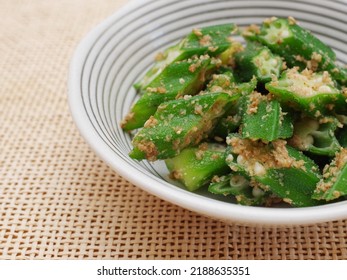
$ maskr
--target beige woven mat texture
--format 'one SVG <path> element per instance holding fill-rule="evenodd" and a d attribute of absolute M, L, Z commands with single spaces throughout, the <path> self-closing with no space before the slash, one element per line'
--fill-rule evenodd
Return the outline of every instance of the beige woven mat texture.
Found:
<path fill-rule="evenodd" d="M 347 220 L 304 227 L 265 229 L 225 224 L 188 211 L 150 195 L 129 183 L 106 166 L 89 148 L 81 138 L 71 118 L 67 104 L 67 86 L 68 64 L 77 43 L 91 28 L 118 9 L 126 1 L 98 0 L 0 0 L 0 225 L 0 259 L 347 259 Z"/>

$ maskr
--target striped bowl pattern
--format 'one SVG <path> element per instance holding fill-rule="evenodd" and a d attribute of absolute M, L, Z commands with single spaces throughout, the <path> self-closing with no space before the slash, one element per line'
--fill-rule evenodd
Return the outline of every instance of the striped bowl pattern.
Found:
<path fill-rule="evenodd" d="M 162 162 L 152 164 L 147 162 L 138 162 L 128 158 L 128 153 L 131 149 L 131 136 L 122 131 L 119 124 L 136 98 L 135 90 L 131 87 L 144 73 L 153 62 L 155 54 L 176 42 L 195 27 L 233 22 L 241 27 L 254 23 L 259 23 L 265 18 L 273 16 L 282 17 L 292 16 L 335 50 L 339 61 L 347 64 L 347 3 L 342 1 L 249 1 L 207 0 L 196 1 L 192 0 L 139 0 L 130 2 L 118 12 L 103 22 L 88 34 L 75 51 L 70 67 L 69 84 L 69 104 L 74 119 L 83 136 L 97 154 L 109 165 L 128 180 L 149 192 L 173 203 L 208 216 L 231 222 L 268 225 L 281 224 L 287 225 L 320 222 L 347 217 L 347 201 L 324 206 L 303 209 L 248 207 L 236 205 L 232 201 L 220 200 L 206 193 L 190 193 L 171 181 Z"/>

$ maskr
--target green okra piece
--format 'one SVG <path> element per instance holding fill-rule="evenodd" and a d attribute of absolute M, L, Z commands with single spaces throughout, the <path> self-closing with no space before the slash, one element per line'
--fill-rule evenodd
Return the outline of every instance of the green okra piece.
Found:
<path fill-rule="evenodd" d="M 235 81 L 235 77 L 232 71 L 228 69 L 225 69 L 224 71 L 218 74 L 216 74 L 212 75 L 212 79 L 211 80 L 208 84 L 206 90 L 208 92 L 214 93 L 215 92 L 225 92 L 229 93 L 238 91 L 238 89 Z M 232 122 L 231 118 L 227 119 L 228 118 L 224 117 L 216 124 L 216 128 L 212 131 L 224 130 L 228 130 L 230 126 L 234 126 L 230 123 Z M 216 133 L 212 132 L 212 138 L 216 136 L 220 137 L 219 133 L 215 134 Z M 225 136 L 228 134 L 227 132 Z"/>
<path fill-rule="evenodd" d="M 147 120 L 154 114 L 161 103 L 178 98 L 179 96 L 188 95 L 194 95 L 198 93 L 203 86 L 205 81 L 217 67 L 208 56 L 202 56 L 204 57 L 190 59 L 183 61 L 175 62 L 171 64 L 151 83 L 151 87 L 147 87 L 144 93 L 131 108 L 130 113 L 126 116 L 121 125 L 124 130 L 128 131 L 142 127 Z"/>
<path fill-rule="evenodd" d="M 266 192 L 257 186 L 252 187 L 249 178 L 240 173 L 231 173 L 231 174 L 219 177 L 211 182 L 208 188 L 208 191 L 214 194 L 222 195 L 226 196 L 231 195 L 235 197 L 237 202 L 242 205 L 251 205 L 253 206 L 262 205 L 265 203 L 268 196 Z"/>
<path fill-rule="evenodd" d="M 164 69 L 170 65 L 171 63 L 187 59 L 195 55 L 199 56 L 207 54 L 214 58 L 228 49 L 232 43 L 230 36 L 236 33 L 238 29 L 236 25 L 231 23 L 227 24 L 204 27 L 199 29 L 195 29 L 177 44 L 166 49 L 163 53 L 159 53 L 156 57 L 156 62 L 145 75 L 141 81 L 134 85 L 136 89 L 141 90 L 145 89 L 149 86 L 151 86 L 152 81 L 160 75 Z"/>
<path fill-rule="evenodd" d="M 233 90 L 231 91 L 239 93 L 243 96 L 247 96 L 248 95 L 252 92 L 253 92 L 257 85 L 257 80 L 254 76 L 249 82 L 236 82 L 233 86 Z"/>
<path fill-rule="evenodd" d="M 225 24 L 208 26 L 200 28 L 195 28 L 181 43 L 181 48 L 189 57 L 193 55 L 208 54 L 211 56 L 215 56 L 220 54 L 227 50 L 231 46 L 233 41 L 230 37 L 238 33 L 238 28 L 235 24 L 231 23 Z"/>
<path fill-rule="evenodd" d="M 233 194 L 233 192 L 232 188 L 230 184 L 230 180 L 232 176 L 232 174 L 231 173 L 226 175 L 213 177 L 212 180 L 209 185 L 208 190 L 210 192 L 214 194 L 227 196 Z M 240 188 L 243 188 L 249 185 L 248 179 L 244 181 L 239 181 Z M 242 175 L 241 176 L 244 178 Z"/>
<path fill-rule="evenodd" d="M 216 125 L 216 126 L 212 133 L 211 137 L 218 139 L 225 139 L 229 133 L 235 132 L 239 127 L 241 123 L 242 112 L 242 108 L 241 104 L 243 99 L 245 98 L 253 92 L 257 84 L 256 78 L 252 78 L 252 80 L 248 82 L 242 83 L 238 83 L 236 82 L 229 87 L 224 89 L 225 91 L 230 92 L 241 94 L 241 98 L 232 106 L 220 120 Z"/>
<path fill-rule="evenodd" d="M 319 72 L 315 73 L 309 70 L 304 70 L 299 72 L 297 68 L 292 68 L 283 72 L 278 80 L 273 80 L 265 85 L 266 89 L 281 102 L 297 110 L 305 112 L 306 114 L 316 118 L 326 114 L 331 114 L 334 112 L 342 112 L 346 111 L 346 98 L 335 85 L 335 84 L 328 72 Z"/>
<path fill-rule="evenodd" d="M 232 71 L 228 69 L 224 69 L 226 70 L 222 72 L 217 74 L 213 74 L 212 77 L 211 81 L 208 83 L 207 87 L 207 91 L 214 92 L 219 92 L 232 89 L 234 84 L 235 84 L 235 77 Z"/>
<path fill-rule="evenodd" d="M 268 47 L 274 53 L 283 57 L 288 66 L 290 67 L 299 66 L 302 70 L 306 68 L 313 71 L 328 71 L 332 77 L 342 85 L 347 85 L 347 69 L 339 65 L 336 60 L 336 54 L 331 48 L 316 37 L 309 31 L 299 26 L 293 18 L 289 17 L 288 19 L 282 18 L 272 18 L 264 21 L 260 29 L 254 28 L 250 28 L 244 32 L 245 38 L 252 41 L 256 41 Z"/>
<path fill-rule="evenodd" d="M 336 118 L 332 117 L 326 117 L 318 119 L 308 118 L 310 117 L 305 117 L 294 123 L 294 133 L 293 137 L 289 140 L 289 144 L 297 149 L 302 151 L 306 151 L 312 154 L 323 156 L 328 156 L 333 157 L 341 148 L 341 147 L 335 135 L 337 129 L 340 124 Z"/>
<path fill-rule="evenodd" d="M 291 122 L 291 117 L 288 113 L 283 111 L 279 101 L 271 99 L 255 91 L 249 95 L 245 99 L 241 125 L 241 133 L 242 137 L 254 140 L 261 140 L 265 142 L 269 142 L 278 139 L 283 139 L 291 137 L 293 133 L 293 125 Z"/>
<path fill-rule="evenodd" d="M 310 32 L 298 25 L 293 18 L 277 18 L 273 17 L 265 20 L 259 29 L 255 28 L 248 28 L 243 34 L 247 40 L 256 41 L 266 46 L 274 53 L 283 57 L 289 67 L 299 66 L 301 69 L 308 68 L 314 71 L 319 70 L 327 70 L 327 68 L 331 63 L 335 62 L 336 55 L 332 49 L 321 41 Z"/>
<path fill-rule="evenodd" d="M 238 134 L 231 134 L 226 141 L 231 148 L 229 155 L 225 158 L 232 171 L 244 173 L 256 182 L 260 183 L 260 185 L 265 191 L 269 191 L 291 205 L 297 207 L 301 207 L 319 205 L 318 201 L 311 198 L 312 195 L 321 177 L 318 166 L 309 158 L 299 151 L 287 145 L 285 140 L 277 140 L 267 144 L 260 141 L 252 141 L 248 139 L 242 139 Z"/>
<path fill-rule="evenodd" d="M 312 197 L 315 199 L 329 201 L 338 199 L 343 196 L 347 195 L 347 149 L 342 148 L 336 155 L 330 164 L 326 165 L 323 171 L 323 178 L 319 181 Z"/>
<path fill-rule="evenodd" d="M 294 121 L 295 117 L 292 112 L 293 111 L 289 110 L 285 111 L 281 105 L 281 111 L 280 124 L 278 136 L 278 139 L 286 139 L 292 137 L 294 129 Z"/>
<path fill-rule="evenodd" d="M 225 70 L 227 71 L 221 73 L 215 74 L 212 75 L 212 79 L 209 82 L 206 88 L 205 92 L 217 93 L 221 92 L 225 92 L 231 94 L 238 93 L 244 96 L 249 94 L 255 89 L 257 85 L 257 81 L 255 77 L 253 77 L 250 81 L 246 82 L 239 82 L 236 78 L 233 72 L 229 70 Z"/>
<path fill-rule="evenodd" d="M 240 96 L 240 94 L 214 93 L 209 93 L 192 97 L 188 96 L 187 97 L 162 103 L 154 115 L 146 122 L 144 127 L 134 137 L 132 143 L 134 148 L 130 153 L 130 157 L 139 160 L 146 159 L 152 161 L 174 157 L 180 153 L 184 148 L 197 145 L 208 136 L 218 120 L 225 112 Z"/>
<path fill-rule="evenodd" d="M 260 83 L 265 83 L 271 81 L 272 76 L 279 77 L 280 73 L 282 69 L 283 62 L 280 56 L 273 54 L 270 49 L 265 46 L 249 42 L 244 50 L 239 52 L 235 54 L 236 68 L 239 72 L 239 76 L 245 81 L 249 81 L 254 75 Z"/>
<path fill-rule="evenodd" d="M 225 146 L 216 144 L 208 143 L 205 142 L 197 147 L 192 147 L 184 149 L 177 156 L 165 160 L 165 164 L 170 172 L 170 176 L 172 179 L 180 181 L 189 191 L 195 191 L 207 184 L 211 181 L 212 177 L 227 174 L 231 169 L 225 164 Z"/>

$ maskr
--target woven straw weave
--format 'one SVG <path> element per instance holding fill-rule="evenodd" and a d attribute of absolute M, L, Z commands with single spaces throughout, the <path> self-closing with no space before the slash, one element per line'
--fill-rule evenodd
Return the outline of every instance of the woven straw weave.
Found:
<path fill-rule="evenodd" d="M 68 64 L 77 43 L 91 28 L 118 9 L 126 1 L 96 0 L 27 0 L 0 0 L 0 184 L 0 259 L 347 259 L 347 221 L 332 222 L 313 226 L 273 229 L 229 225 L 195 214 L 150 195 L 124 180 L 98 159 L 81 138 L 71 118 L 67 104 L 67 84 Z"/>

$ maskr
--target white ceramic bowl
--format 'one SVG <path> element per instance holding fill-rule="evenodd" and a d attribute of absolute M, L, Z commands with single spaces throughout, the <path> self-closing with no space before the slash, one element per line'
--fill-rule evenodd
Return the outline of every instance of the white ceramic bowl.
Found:
<path fill-rule="evenodd" d="M 131 140 L 129 135 L 120 129 L 119 124 L 128 111 L 136 96 L 132 86 L 143 74 L 153 62 L 154 54 L 177 41 L 195 27 L 233 22 L 241 27 L 253 23 L 259 23 L 265 18 L 273 16 L 284 17 L 293 16 L 305 27 L 309 29 L 322 40 L 334 48 L 340 61 L 347 63 L 347 3 L 336 1 L 256 1 L 203 0 L 199 1 L 189 0 L 177 1 L 139 0 L 130 2 L 118 12 L 103 22 L 88 34 L 75 51 L 70 67 L 69 84 L 69 104 L 74 119 L 82 135 L 96 153 L 109 165 L 122 176 L 139 187 L 165 200 L 205 215 L 226 221 L 247 224 L 274 225 L 283 225 L 306 224 L 347 218 L 347 201 L 324 206 L 304 208 L 269 208 L 241 206 L 225 199 L 221 200 L 207 193 L 190 193 L 167 178 L 168 172 L 162 163 L 137 162 L 128 157 L 128 153 L 131 149 Z"/>

